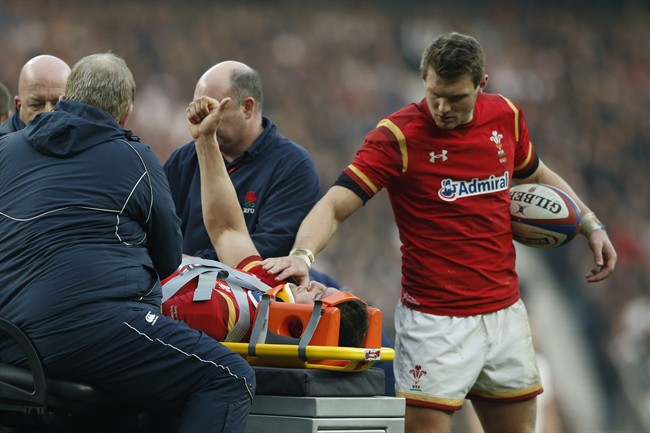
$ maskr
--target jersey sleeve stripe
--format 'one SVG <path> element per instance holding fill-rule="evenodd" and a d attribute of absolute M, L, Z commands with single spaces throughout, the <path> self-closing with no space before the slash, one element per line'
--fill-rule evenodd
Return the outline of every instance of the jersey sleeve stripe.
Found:
<path fill-rule="evenodd" d="M 515 118 L 514 121 L 515 133 L 515 137 L 516 141 L 519 141 L 520 137 L 519 124 L 519 116 L 520 114 L 518 108 L 507 98 L 501 95 L 498 96 L 500 96 L 504 99 L 506 103 L 510 106 L 514 113 Z"/>
<path fill-rule="evenodd" d="M 237 316 L 235 307 L 233 302 L 231 298 L 224 293 L 217 290 L 214 291 L 217 293 L 225 300 L 228 307 L 228 318 L 227 333 L 229 333 L 233 328 L 236 322 Z"/>
<path fill-rule="evenodd" d="M 346 168 L 339 176 L 336 180 L 334 184 L 336 186 L 340 186 L 348 189 L 355 193 L 365 204 L 369 199 L 373 197 L 373 191 L 354 174 L 350 169 L 351 168 Z"/>
<path fill-rule="evenodd" d="M 402 159 L 402 173 L 406 173 L 408 166 L 408 159 L 407 144 L 406 139 L 403 133 L 400 128 L 391 121 L 387 119 L 382 119 L 377 125 L 377 127 L 383 126 L 390 130 L 396 138 L 398 142 Z"/>
<path fill-rule="evenodd" d="M 377 187 L 365 174 L 352 164 L 351 163 L 348 167 L 349 170 L 356 176 L 372 191 L 372 195 L 376 194 L 379 190 Z"/>
<path fill-rule="evenodd" d="M 261 265 L 262 259 L 260 256 L 250 256 L 237 265 L 236 269 L 237 268 L 241 270 L 246 272 L 250 272 L 250 270 L 256 266 Z"/>
<path fill-rule="evenodd" d="M 526 158 L 524 162 L 518 166 L 513 169 L 515 173 L 520 171 L 526 167 L 530 162 L 533 152 L 532 153 L 533 148 L 532 143 L 529 142 L 528 151 Z"/>

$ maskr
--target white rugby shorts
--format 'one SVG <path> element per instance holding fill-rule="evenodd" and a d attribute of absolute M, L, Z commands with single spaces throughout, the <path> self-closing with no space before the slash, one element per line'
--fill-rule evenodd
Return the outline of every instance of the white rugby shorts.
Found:
<path fill-rule="evenodd" d="M 520 299 L 513 305 L 492 313 L 467 317 L 439 316 L 416 311 L 398 303 L 395 314 L 396 335 L 394 368 L 397 396 L 406 398 L 406 404 L 448 410 L 459 410 L 466 398 L 505 401 L 525 400 L 543 392 L 535 355 L 527 312 L 523 303 Z"/>

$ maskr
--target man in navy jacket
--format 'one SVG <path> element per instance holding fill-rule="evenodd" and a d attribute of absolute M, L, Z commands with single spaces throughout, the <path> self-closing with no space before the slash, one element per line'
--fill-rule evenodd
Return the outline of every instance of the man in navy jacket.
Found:
<path fill-rule="evenodd" d="M 70 68 L 66 62 L 54 56 L 43 54 L 30 59 L 21 70 L 18 83 L 18 95 L 14 97 L 15 109 L 13 115 L 0 125 L 0 136 L 22 129 L 35 117 L 42 112 L 51 111 L 64 91 Z"/>
<path fill-rule="evenodd" d="M 41 114 L 21 131 L 0 138 L 0 316 L 20 326 L 31 337 L 51 377 L 90 383 L 124 402 L 158 411 L 180 410 L 180 432 L 244 432 L 256 380 L 250 366 L 240 357 L 202 333 L 161 314 L 161 279 L 172 273 L 181 261 L 181 232 L 163 169 L 153 152 L 123 128 L 132 112 L 136 84 L 124 60 L 110 53 L 88 56 L 75 64 L 65 89 L 66 99 L 58 103 L 54 111 Z M 22 363 L 20 355 L 0 343 L 0 357 L 5 362 Z"/>
<path fill-rule="evenodd" d="M 194 99 L 206 96 L 218 100 L 230 96 L 231 100 L 217 132 L 221 151 L 250 235 L 261 257 L 275 257 L 289 254 L 301 222 L 321 196 L 320 182 L 313 158 L 304 148 L 278 133 L 276 126 L 269 118 L 263 115 L 263 91 L 260 75 L 246 64 L 234 61 L 224 61 L 213 66 L 202 75 L 195 88 Z M 175 150 L 164 166 L 183 233 L 183 254 L 216 260 L 218 256 L 205 229 L 202 212 L 200 172 L 194 140 Z M 310 274 L 314 280 L 341 290 L 349 290 L 330 277 L 313 269 Z M 382 362 L 377 365 L 386 371 L 386 394 L 394 395 L 392 363 Z M 382 345 L 393 347 L 392 339 L 384 332 Z"/>
<path fill-rule="evenodd" d="M 320 185 L 315 165 L 311 156 L 305 149 L 278 133 L 276 127 L 269 118 L 262 115 L 263 97 L 261 80 L 257 72 L 243 63 L 232 61 L 224 61 L 210 68 L 199 80 L 195 89 L 194 100 L 205 95 L 221 101 L 225 97 L 231 97 L 232 101 L 224 116 L 218 135 L 221 151 L 236 192 L 250 234 L 257 249 L 262 257 L 270 257 L 287 254 L 292 245 L 301 220 L 313 206 L 321 195 Z M 194 140 L 175 150 L 164 166 L 183 233 L 183 253 L 216 260 L 217 255 L 203 224 L 200 189 L 200 175 Z"/>

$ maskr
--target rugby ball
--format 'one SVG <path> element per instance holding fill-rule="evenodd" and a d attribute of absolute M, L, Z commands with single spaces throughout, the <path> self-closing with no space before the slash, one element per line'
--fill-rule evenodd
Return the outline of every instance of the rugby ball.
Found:
<path fill-rule="evenodd" d="M 514 240 L 526 246 L 537 248 L 556 248 L 569 242 L 579 233 L 582 217 L 576 204 L 567 194 L 555 187 L 543 184 L 523 184 L 510 187 L 510 210 L 512 231 Z"/>

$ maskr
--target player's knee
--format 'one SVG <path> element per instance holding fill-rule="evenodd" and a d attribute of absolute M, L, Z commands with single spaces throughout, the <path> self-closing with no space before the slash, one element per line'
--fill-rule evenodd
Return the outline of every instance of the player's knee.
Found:
<path fill-rule="evenodd" d="M 252 401 L 252 399 L 255 394 L 256 384 L 256 377 L 253 369 L 244 359 L 237 355 L 236 354 L 237 361 L 230 364 L 229 366 L 230 374 L 234 380 L 229 381 L 229 384 L 233 393 L 237 398 L 241 397 L 244 398 L 248 397 L 249 405 Z"/>

